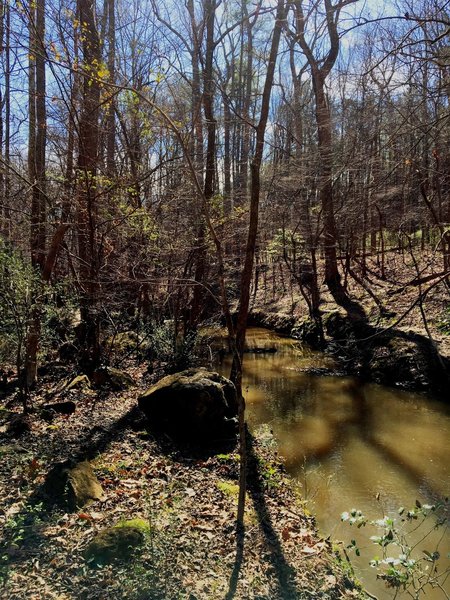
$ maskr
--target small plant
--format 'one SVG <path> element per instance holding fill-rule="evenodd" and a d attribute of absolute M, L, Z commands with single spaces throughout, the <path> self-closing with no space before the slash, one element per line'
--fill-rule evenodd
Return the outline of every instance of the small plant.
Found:
<path fill-rule="evenodd" d="M 258 469 L 261 479 L 267 491 L 272 490 L 277 488 L 280 486 L 282 478 L 282 474 L 280 470 L 280 465 L 257 455 Z"/>
<path fill-rule="evenodd" d="M 25 545 L 35 533 L 36 528 L 42 523 L 43 517 L 43 503 L 38 503 L 27 507 L 27 509 L 10 516 L 5 522 L 3 530 L 3 539 L 0 545 L 0 588 L 6 585 L 7 583 L 14 556 L 20 551 L 21 547 Z"/>
<path fill-rule="evenodd" d="M 437 323 L 437 326 L 440 331 L 446 335 L 450 335 L 450 306 L 448 306 L 441 315 Z"/>
<path fill-rule="evenodd" d="M 379 547 L 378 554 L 370 560 L 370 566 L 377 570 L 377 577 L 385 582 L 387 586 L 398 591 L 406 591 L 413 599 L 418 599 L 425 595 L 430 588 L 442 588 L 442 584 L 449 572 L 449 568 L 440 569 L 437 561 L 442 557 L 438 548 L 429 549 L 422 547 L 427 543 L 427 539 L 432 531 L 441 527 L 445 527 L 446 520 L 445 515 L 448 508 L 448 498 L 438 504 L 422 504 L 417 500 L 415 505 L 411 510 L 407 510 L 403 507 L 399 508 L 397 517 L 384 516 L 380 519 L 370 520 L 357 509 L 342 513 L 341 520 L 359 529 L 368 526 L 374 527 L 377 533 L 369 538 L 374 544 Z M 355 552 L 356 556 L 361 556 L 361 550 L 353 538 L 346 548 Z"/>
<path fill-rule="evenodd" d="M 5 539 L 10 543 L 21 543 L 26 536 L 33 532 L 33 529 L 42 522 L 43 509 L 43 503 L 39 502 L 30 506 L 25 510 L 9 517 L 5 523 L 4 527 L 5 533 Z"/>

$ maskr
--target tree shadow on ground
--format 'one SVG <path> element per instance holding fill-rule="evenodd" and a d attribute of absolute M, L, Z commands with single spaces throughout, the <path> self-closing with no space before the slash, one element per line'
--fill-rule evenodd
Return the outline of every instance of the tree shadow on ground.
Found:
<path fill-rule="evenodd" d="M 104 426 L 96 425 L 82 431 L 76 443 L 69 443 L 65 448 L 64 453 L 57 457 L 52 466 L 65 461 L 73 464 L 94 459 L 106 451 L 111 444 L 121 440 L 128 431 L 142 432 L 142 441 L 148 440 L 155 452 L 171 457 L 171 459 L 181 463 L 204 459 L 220 451 L 235 449 L 236 439 L 222 441 L 218 444 L 199 445 L 189 444 L 179 444 L 163 432 L 152 429 L 136 404 L 116 420 Z M 48 524 L 59 519 L 63 511 L 68 509 L 55 498 L 51 498 L 45 490 L 46 481 L 52 468 L 50 468 L 44 481 L 35 489 L 19 512 L 15 514 L 8 532 L 0 546 L 0 551 L 11 553 L 8 562 L 11 568 L 17 569 L 19 565 L 38 553 L 39 549 L 46 539 L 43 531 Z M 20 533 L 20 539 L 16 542 L 14 537 Z M 19 530 L 26 531 L 25 539 Z"/>
<path fill-rule="evenodd" d="M 19 512 L 8 518 L 5 524 L 5 534 L 3 539 L 0 543 L 0 552 L 9 557 L 0 568 L 0 577 L 6 578 L 9 569 L 17 570 L 21 563 L 28 562 L 30 558 L 39 554 L 40 548 L 47 542 L 43 531 L 47 525 L 57 521 L 67 508 L 61 502 L 62 498 L 52 497 L 45 493 L 46 478 L 43 483 L 36 487 Z M 76 444 L 67 444 L 65 451 L 65 456 L 59 456 L 53 466 L 60 460 L 69 459 L 74 463 L 92 459 L 106 450 L 110 443 L 118 439 L 130 427 L 137 426 L 141 419 L 138 408 L 134 407 L 109 426 L 94 426 L 87 431 Z"/>
<path fill-rule="evenodd" d="M 255 440 L 251 433 L 247 431 L 247 490 L 252 500 L 262 534 L 263 534 L 270 562 L 277 580 L 277 597 L 284 600 L 293 600 L 301 597 L 295 581 L 295 570 L 288 562 L 284 554 L 280 539 L 274 527 L 266 501 L 264 481 L 259 467 L 259 463 L 255 448 Z M 239 576 L 243 561 L 245 536 L 243 531 L 238 529 L 236 541 L 236 555 L 232 573 L 230 579 L 228 592 L 225 600 L 231 600 L 235 597 Z"/>
<path fill-rule="evenodd" d="M 194 460 L 206 460 L 211 457 L 221 453 L 228 453 L 235 450 L 237 441 L 237 437 L 225 437 L 221 439 L 191 440 L 187 438 L 180 438 L 152 425 L 145 420 L 144 426 L 147 433 L 157 444 L 158 450 L 161 454 L 168 455 L 175 461 L 180 463 L 191 462 Z"/>
<path fill-rule="evenodd" d="M 107 449 L 110 444 L 118 439 L 129 429 L 140 430 L 143 426 L 143 416 L 136 405 L 109 426 L 102 427 L 97 425 L 84 432 L 76 445 L 69 443 L 66 447 L 65 457 L 60 455 L 53 465 L 59 462 L 69 461 L 74 464 L 79 462 L 92 460 Z M 46 481 L 37 486 L 20 513 L 24 514 L 36 512 L 33 507 L 40 506 L 39 515 L 39 519 L 46 519 L 50 517 L 54 510 L 58 506 L 58 502 L 53 502 L 44 492 Z"/>

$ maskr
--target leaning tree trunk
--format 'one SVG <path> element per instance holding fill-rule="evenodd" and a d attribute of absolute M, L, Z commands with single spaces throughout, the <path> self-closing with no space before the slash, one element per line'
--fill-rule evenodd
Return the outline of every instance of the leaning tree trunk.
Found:
<path fill-rule="evenodd" d="M 337 261 L 337 250 L 338 240 L 333 201 L 332 134 L 331 115 L 325 91 L 325 81 L 335 63 L 339 53 L 340 40 L 337 27 L 340 11 L 345 4 L 350 4 L 358 0 L 346 0 L 335 5 L 329 0 L 324 0 L 326 30 L 329 43 L 329 48 L 325 56 L 320 59 L 314 54 L 314 48 L 310 46 L 306 38 L 306 18 L 303 9 L 303 0 L 294 0 L 293 5 L 295 12 L 297 40 L 310 66 L 315 100 L 315 113 L 318 136 L 318 147 L 321 160 L 321 176 L 320 195 L 323 217 L 323 229 L 325 264 L 325 281 L 336 303 L 345 309 L 350 318 L 356 321 L 365 320 L 365 313 L 361 306 L 350 298 L 342 284 Z"/>

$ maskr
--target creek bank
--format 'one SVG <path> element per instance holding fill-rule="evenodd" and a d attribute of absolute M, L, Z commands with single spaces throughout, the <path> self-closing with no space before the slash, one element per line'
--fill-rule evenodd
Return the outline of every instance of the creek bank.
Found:
<path fill-rule="evenodd" d="M 450 381 L 450 359 L 439 354 L 430 340 L 426 337 L 413 332 L 396 329 L 381 329 L 367 323 L 355 325 L 347 316 L 336 310 L 322 315 L 324 337 L 322 341 L 315 324 L 311 319 L 296 320 L 293 316 L 277 313 L 268 313 L 262 310 L 254 310 L 249 317 L 249 325 L 267 328 L 302 341 L 315 349 L 319 349 L 331 354 L 338 362 L 338 372 L 359 377 L 363 380 L 399 388 L 429 393 L 448 401 L 448 389 Z"/>

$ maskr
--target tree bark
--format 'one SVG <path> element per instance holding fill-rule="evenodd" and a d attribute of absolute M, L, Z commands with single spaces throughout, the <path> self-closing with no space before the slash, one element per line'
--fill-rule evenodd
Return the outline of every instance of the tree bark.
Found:
<path fill-rule="evenodd" d="M 115 155 L 116 128 L 115 119 L 115 90 L 111 90 L 111 95 L 108 106 L 106 121 L 107 136 L 106 143 L 106 172 L 109 179 L 113 178 L 116 174 Z M 114 86 L 115 80 L 115 0 L 108 0 L 107 6 L 108 12 L 108 62 L 109 80 Z"/>
<path fill-rule="evenodd" d="M 95 19 L 95 0 L 78 0 L 79 19 L 83 29 L 82 42 L 83 63 L 82 72 L 83 83 L 82 90 L 82 105 L 79 123 L 79 150 L 77 164 L 77 174 L 76 217 L 79 264 L 79 276 L 82 287 L 80 300 L 81 326 L 78 333 L 82 351 L 81 361 L 87 370 L 94 367 L 99 359 L 99 318 L 97 312 L 98 272 L 98 262 L 96 236 L 97 214 L 96 198 L 97 194 L 97 185 L 96 178 L 98 162 L 100 88 L 95 66 L 99 66 L 101 61 L 100 42 Z"/>
<path fill-rule="evenodd" d="M 216 0 L 204 0 L 204 17 L 206 25 L 206 47 L 203 74 L 203 107 L 206 124 L 207 138 L 204 178 L 204 199 L 207 203 L 213 198 L 215 190 L 216 156 L 216 121 L 214 115 L 214 83 L 213 62 L 215 45 L 214 36 L 214 29 L 216 6 Z M 203 214 L 197 237 L 198 243 L 195 274 L 196 285 L 194 289 L 191 316 L 191 326 L 196 327 L 201 317 L 205 293 L 203 285 L 205 276 L 207 255 L 206 248 L 206 230 Z"/>
<path fill-rule="evenodd" d="M 36 272 L 36 278 L 32 283 L 31 302 L 23 379 L 25 395 L 35 384 L 37 373 L 37 357 L 41 328 L 41 311 L 39 297 L 41 293 L 42 283 L 41 276 L 44 268 L 45 258 L 45 225 L 46 215 L 45 170 L 46 134 L 45 75 L 45 0 L 38 0 L 30 9 L 29 40 L 29 140 L 28 163 L 29 179 L 32 186 L 31 191 L 31 213 L 30 236 L 31 263 Z"/>

